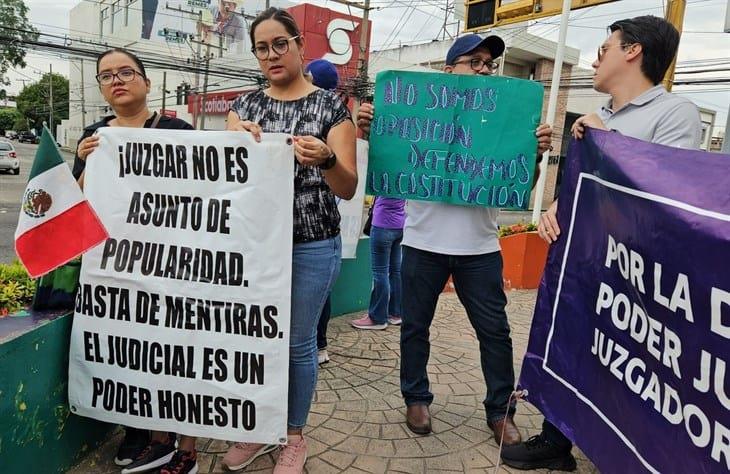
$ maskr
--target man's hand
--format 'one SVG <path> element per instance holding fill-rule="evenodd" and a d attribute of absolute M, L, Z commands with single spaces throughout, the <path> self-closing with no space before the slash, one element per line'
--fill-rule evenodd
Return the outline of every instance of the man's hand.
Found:
<path fill-rule="evenodd" d="M 608 129 L 596 113 L 592 113 L 580 117 L 576 120 L 571 128 L 571 132 L 574 138 L 578 139 L 582 139 L 585 133 L 585 127 L 589 127 L 602 130 L 608 130 Z"/>
<path fill-rule="evenodd" d="M 374 112 L 374 106 L 370 103 L 362 103 L 359 108 L 357 116 L 357 125 L 364 133 L 369 134 L 370 130 L 370 125 L 372 121 Z"/>
<path fill-rule="evenodd" d="M 538 140 L 538 146 L 537 151 L 538 155 L 541 155 L 547 151 L 553 149 L 551 144 L 552 140 L 552 131 L 551 125 L 547 124 L 542 124 L 538 126 L 535 134 Z"/>
<path fill-rule="evenodd" d="M 557 217 L 556 219 L 558 201 L 556 200 L 551 205 L 546 212 L 541 215 L 539 224 L 538 224 L 537 228 L 539 236 L 549 244 L 555 242 L 560 234 L 560 229 L 557 223 Z"/>

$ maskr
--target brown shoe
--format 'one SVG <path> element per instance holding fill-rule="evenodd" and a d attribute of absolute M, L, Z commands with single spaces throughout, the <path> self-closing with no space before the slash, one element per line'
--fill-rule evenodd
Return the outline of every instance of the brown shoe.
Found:
<path fill-rule="evenodd" d="M 431 424 L 431 418 L 428 405 L 424 404 L 417 404 L 413 405 L 407 406 L 406 423 L 409 429 L 414 433 L 423 435 L 428 434 L 432 431 Z"/>
<path fill-rule="evenodd" d="M 497 444 L 501 444 L 504 446 L 514 445 L 520 443 L 522 440 L 519 430 L 515 424 L 511 415 L 495 421 L 488 421 L 488 425 L 492 430 Z"/>

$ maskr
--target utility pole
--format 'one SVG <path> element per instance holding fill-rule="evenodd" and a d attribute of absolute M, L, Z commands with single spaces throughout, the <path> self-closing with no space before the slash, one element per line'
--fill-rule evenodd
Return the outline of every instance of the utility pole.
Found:
<path fill-rule="evenodd" d="M 209 73 L 210 51 L 210 45 L 207 45 L 206 51 L 205 70 L 204 78 L 203 93 L 201 97 L 201 109 L 200 113 L 201 117 L 200 127 L 199 130 L 205 130 L 205 120 L 206 116 L 205 111 L 205 101 L 207 94 Z"/>
<path fill-rule="evenodd" d="M 360 73 L 364 80 L 367 80 L 368 74 L 368 65 L 365 57 L 367 53 L 367 43 L 369 26 L 368 21 L 369 23 L 370 0 L 364 0 L 363 7 L 363 21 L 361 27 L 361 32 L 359 46 L 358 65 Z"/>
<path fill-rule="evenodd" d="M 166 92 L 167 94 L 166 85 L 166 71 L 163 71 L 162 92 L 162 96 L 161 113 L 164 113 L 166 104 Z"/>
<path fill-rule="evenodd" d="M 221 54 L 225 49 L 221 44 L 218 46 L 213 46 L 208 42 L 204 42 L 193 39 L 193 35 L 190 35 L 189 42 L 196 43 L 195 56 L 191 62 L 195 65 L 195 69 L 194 88 L 196 97 L 200 96 L 199 91 L 199 66 L 202 62 L 201 51 L 201 45 L 205 44 L 206 48 L 206 54 L 205 63 L 206 67 L 204 83 L 207 90 L 208 75 L 210 56 L 210 47 L 218 48 Z M 179 13 L 184 13 L 196 17 L 199 22 L 202 21 L 202 11 L 186 10 L 178 6 L 176 8 L 166 5 L 167 9 L 175 11 Z M 204 116 L 200 118 L 201 130 L 205 125 L 204 109 L 203 109 L 198 114 L 197 99 L 193 109 L 193 119 L 195 128 L 198 129 L 199 114 Z M 204 107 L 204 93 L 201 99 L 203 108 Z M 237 14 L 235 11 L 231 13 Z"/>
<path fill-rule="evenodd" d="M 205 95 L 207 92 L 207 87 L 209 67 L 210 57 L 211 59 L 210 48 L 219 48 L 226 49 L 219 46 L 211 45 L 210 43 L 193 40 L 190 41 L 197 44 L 197 51 L 196 56 L 193 61 L 196 66 L 196 71 L 194 87 L 196 98 L 193 110 L 193 119 L 195 128 L 199 129 L 198 124 L 199 118 L 201 119 L 200 130 L 204 125 L 205 121 L 204 117 L 204 109 Z M 205 91 L 201 95 L 199 88 L 199 65 L 204 62 L 200 52 L 202 44 L 206 46 L 204 85 Z M 198 104 L 200 103 L 200 109 L 198 109 Z M 199 103 L 197 98 L 201 98 Z M 203 115 L 202 119 L 200 115 Z"/>
<path fill-rule="evenodd" d="M 683 23 L 686 6 L 686 0 L 668 0 L 668 7 L 667 7 L 665 19 L 675 27 L 681 36 L 683 28 Z M 675 57 L 665 75 L 662 83 L 667 91 L 671 91 L 673 83 L 676 63 L 676 57 Z"/>
<path fill-rule="evenodd" d="M 368 26 L 370 6 L 370 0 L 366 0 L 362 3 L 353 2 L 345 0 L 331 0 L 336 3 L 363 10 L 362 25 L 361 24 L 360 40 L 358 56 L 358 69 L 360 76 L 367 79 L 367 72 L 368 66 L 365 57 L 367 50 Z"/>
<path fill-rule="evenodd" d="M 52 64 L 49 64 L 49 68 L 50 72 L 49 77 L 49 106 L 50 110 L 49 121 L 49 127 L 52 135 L 55 137 L 55 133 L 53 125 L 53 97 L 52 74 L 53 76 L 52 68 Z"/>
<path fill-rule="evenodd" d="M 558 95 L 566 42 L 568 22 L 571 9 L 571 0 L 563 0 L 562 12 L 560 22 L 559 36 L 552 76 L 546 121 L 545 123 L 554 124 L 557 108 Z M 542 204 L 547 175 L 547 169 L 550 151 L 549 150 L 544 153 L 539 167 L 540 173 L 535 190 L 535 197 L 532 216 L 532 223 L 538 223 L 542 208 Z"/>
<path fill-rule="evenodd" d="M 86 128 L 86 118 L 85 97 L 85 93 L 84 70 L 84 60 L 85 59 L 81 58 L 80 72 L 81 80 L 80 82 L 81 86 L 80 94 L 81 98 L 81 104 L 82 124 L 82 128 Z"/>

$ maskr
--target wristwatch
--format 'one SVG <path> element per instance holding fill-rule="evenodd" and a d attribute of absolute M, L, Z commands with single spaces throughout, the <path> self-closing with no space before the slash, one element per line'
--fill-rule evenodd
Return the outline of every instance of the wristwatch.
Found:
<path fill-rule="evenodd" d="M 317 167 L 322 170 L 328 170 L 334 167 L 336 163 L 337 159 L 337 158 L 334 152 L 321 164 Z"/>

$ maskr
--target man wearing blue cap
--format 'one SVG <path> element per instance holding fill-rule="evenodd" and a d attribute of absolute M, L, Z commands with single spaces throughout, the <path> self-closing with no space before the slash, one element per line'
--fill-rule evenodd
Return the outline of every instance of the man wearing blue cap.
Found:
<path fill-rule="evenodd" d="M 436 202 L 408 201 L 403 239 L 402 283 L 403 287 L 403 322 L 401 332 L 401 390 L 407 406 L 406 424 L 416 434 L 427 434 L 432 430 L 429 408 L 434 396 L 429 389 L 427 366 L 430 351 L 429 332 L 438 298 L 451 274 L 456 292 L 465 309 L 479 341 L 482 371 L 488 389 L 484 403 L 488 425 L 493 432 L 497 443 L 508 445 L 519 443 L 522 437 L 513 420 L 515 405 L 511 398 L 515 381 L 510 329 L 505 310 L 506 302 L 502 277 L 502 260 L 497 233 L 497 208 L 459 206 Z M 470 75 L 490 75 L 496 72 L 498 64 L 495 60 L 504 53 L 505 45 L 499 36 L 480 37 L 474 33 L 456 39 L 447 54 L 444 69 L 446 73 Z M 536 131 L 539 155 L 550 148 L 552 129 L 543 123 Z M 373 105 L 363 104 L 358 114 L 358 125 L 367 132 L 373 117 Z"/>
<path fill-rule="evenodd" d="M 329 90 L 336 90 L 339 80 L 339 76 L 336 68 L 333 63 L 324 59 L 317 59 L 312 61 L 306 66 L 305 71 L 314 85 L 322 89 Z"/>

